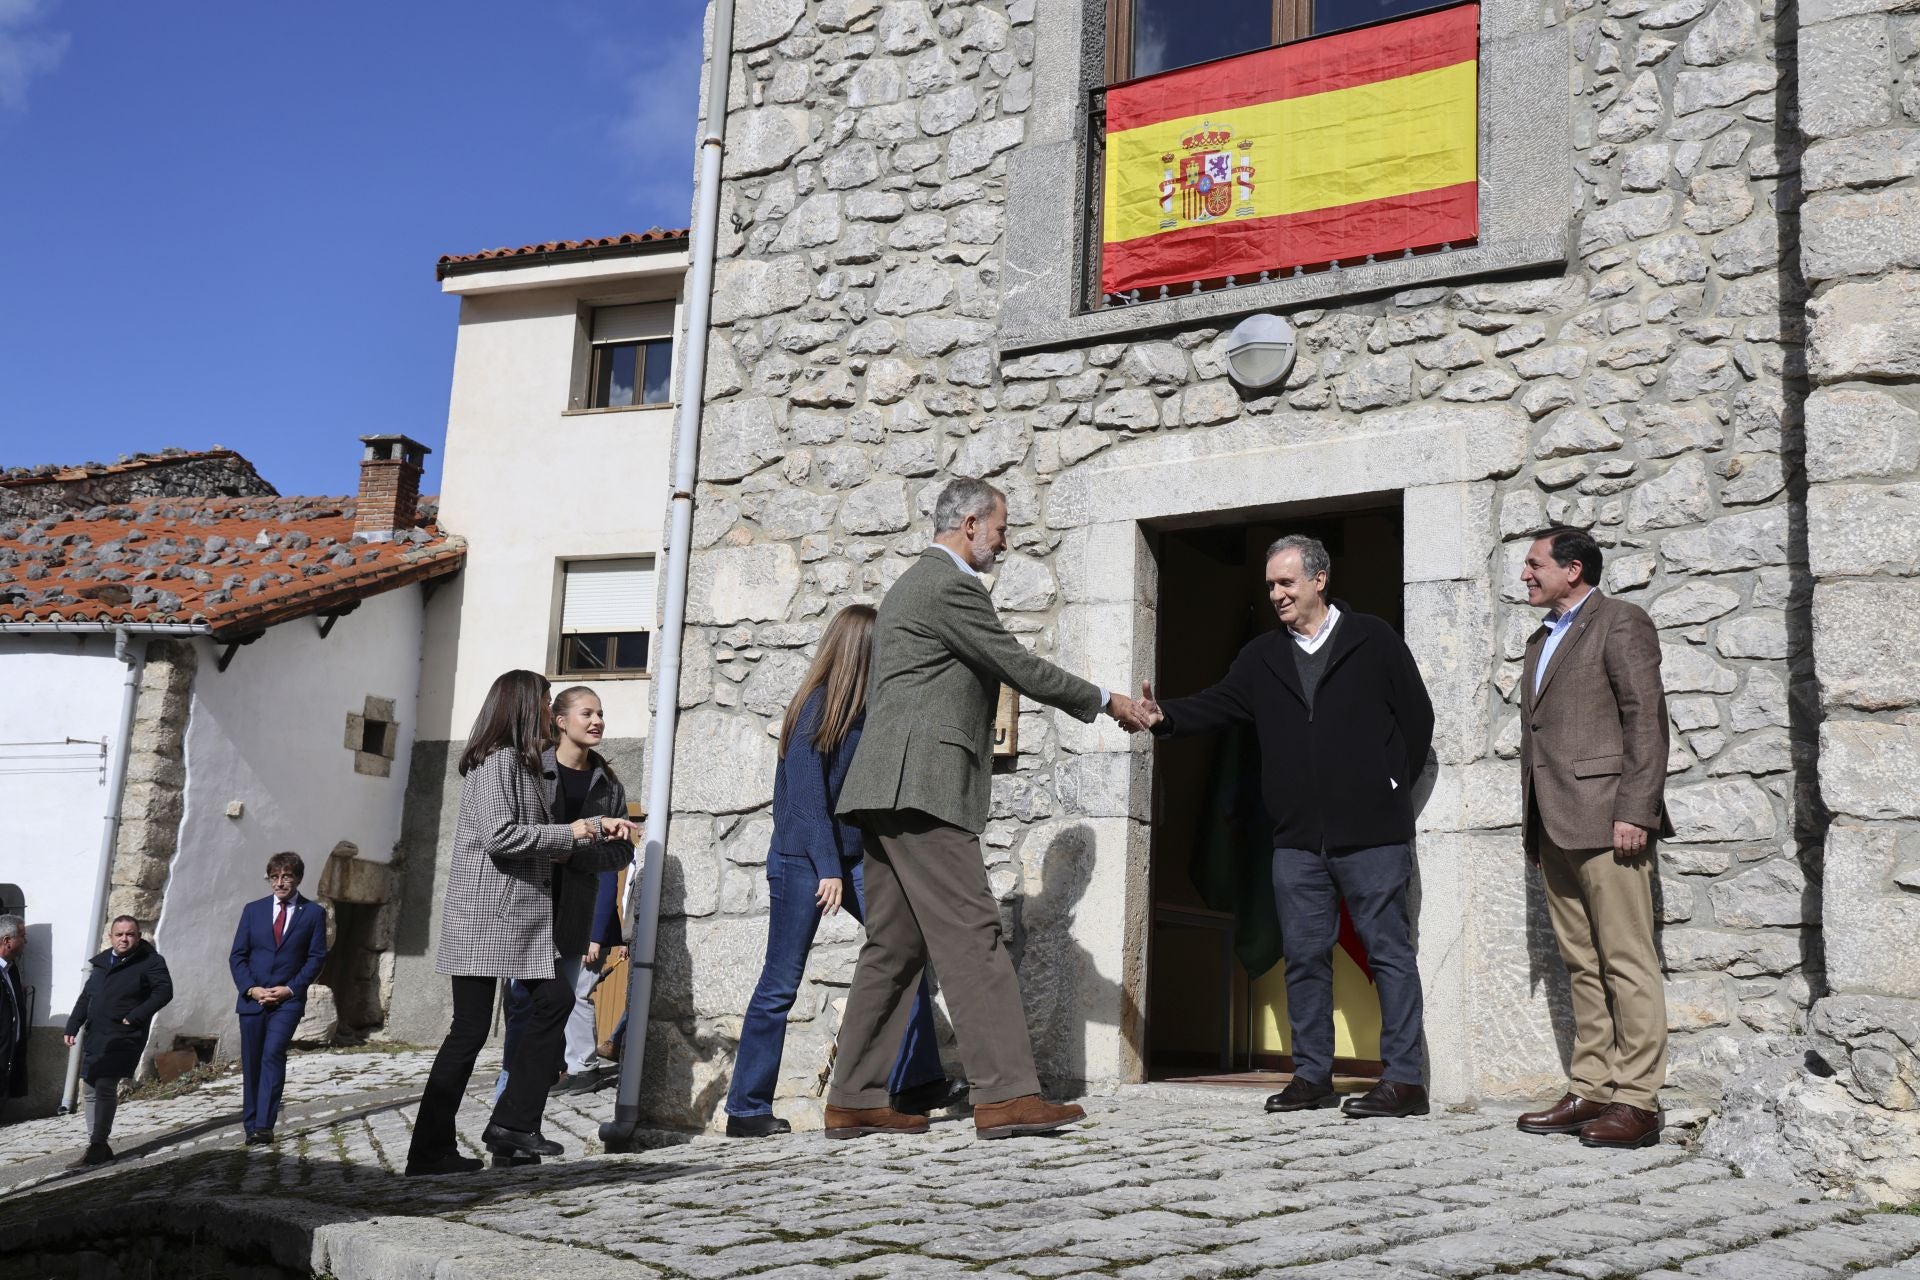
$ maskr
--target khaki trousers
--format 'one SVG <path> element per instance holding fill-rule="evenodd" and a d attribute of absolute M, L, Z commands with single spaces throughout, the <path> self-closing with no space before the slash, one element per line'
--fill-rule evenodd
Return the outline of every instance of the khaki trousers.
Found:
<path fill-rule="evenodd" d="M 1017 979 L 1004 939 L 999 907 L 990 890 L 977 835 L 914 811 L 864 814 L 866 934 L 842 1021 L 828 1103 L 845 1108 L 873 1108 L 889 1104 L 888 1079 L 911 1019 L 915 994 L 929 957 L 938 970 L 973 1101 L 977 1106 L 1040 1092 Z"/>
<path fill-rule="evenodd" d="M 1569 979 L 1576 1036 L 1569 1071 L 1571 1092 L 1594 1103 L 1620 1102 L 1643 1110 L 1657 1110 L 1657 1095 L 1665 1079 L 1667 1030 L 1661 958 L 1655 942 L 1652 885 L 1654 857 L 1650 852 L 1623 864 L 1609 850 L 1563 850 L 1540 832 L 1537 843 L 1550 917 Z"/>

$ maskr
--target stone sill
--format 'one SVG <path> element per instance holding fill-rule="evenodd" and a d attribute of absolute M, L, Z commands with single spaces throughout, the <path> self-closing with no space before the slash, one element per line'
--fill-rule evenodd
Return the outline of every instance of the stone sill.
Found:
<path fill-rule="evenodd" d="M 671 411 L 677 408 L 677 402 L 670 401 L 659 404 L 610 406 L 595 408 L 569 408 L 562 410 L 562 417 L 587 416 L 641 412 Z"/>
<path fill-rule="evenodd" d="M 567 673 L 545 673 L 544 678 L 551 684 L 558 684 L 562 682 L 584 683 L 589 682 L 651 680 L 652 672 L 642 672 Z"/>
<path fill-rule="evenodd" d="M 1120 335 L 1133 336 L 1152 329 L 1186 326 L 1271 310 L 1281 310 L 1333 298 L 1351 299 L 1357 295 L 1396 292 L 1421 285 L 1564 263 L 1569 257 L 1564 237 L 1551 236 L 1476 245 L 1468 248 L 1327 271 L 1257 284 L 1117 306 L 1067 317 L 1042 331 L 1010 332 L 1001 336 L 1001 350 L 1010 353 Z"/>

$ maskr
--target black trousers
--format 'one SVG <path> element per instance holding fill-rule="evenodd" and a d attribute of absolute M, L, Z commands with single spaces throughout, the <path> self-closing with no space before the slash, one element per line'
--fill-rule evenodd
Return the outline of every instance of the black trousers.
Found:
<path fill-rule="evenodd" d="M 433 1062 L 416 1119 L 410 1147 L 409 1162 L 430 1161 L 458 1153 L 454 1121 L 490 1028 L 497 982 L 493 977 L 453 976 L 452 983 L 453 1022 Z M 517 1131 L 537 1131 L 548 1094 L 563 1064 L 565 1023 L 575 998 L 571 985 L 556 978 L 524 980 L 530 999 L 526 1028 L 518 1041 L 513 1059 L 506 1063 L 510 1079 L 489 1123 Z"/>

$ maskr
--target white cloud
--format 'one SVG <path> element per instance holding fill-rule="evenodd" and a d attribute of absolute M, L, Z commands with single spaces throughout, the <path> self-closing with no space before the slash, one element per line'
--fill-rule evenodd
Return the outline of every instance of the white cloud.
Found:
<path fill-rule="evenodd" d="M 702 59 L 702 31 L 699 8 L 691 8 L 690 18 L 679 31 L 654 40 L 636 52 L 625 78 L 627 108 L 615 125 L 612 136 L 625 164 L 639 180 L 637 206 L 641 221 L 668 227 L 686 226 L 690 223 Z"/>
<path fill-rule="evenodd" d="M 25 108 L 29 86 L 33 79 L 56 69 L 64 57 L 70 42 L 67 33 L 31 30 L 44 18 L 45 8 L 39 0 L 0 0 L 0 110 L 19 111 Z"/>

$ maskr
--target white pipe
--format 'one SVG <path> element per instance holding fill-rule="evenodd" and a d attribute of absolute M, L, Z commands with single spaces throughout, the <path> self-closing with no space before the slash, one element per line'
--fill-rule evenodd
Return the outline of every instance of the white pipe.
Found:
<path fill-rule="evenodd" d="M 708 77 L 691 249 L 692 277 L 686 296 L 687 312 L 668 539 L 668 567 L 660 655 L 653 682 L 655 705 L 650 738 L 651 752 L 647 817 L 637 890 L 633 895 L 626 1035 L 622 1049 L 615 1118 L 600 1131 L 608 1150 L 628 1150 L 639 1115 L 639 1097 L 655 959 L 664 852 L 667 844 L 695 483 L 701 429 L 719 210 L 720 185 L 731 62 L 734 0 L 713 0 L 712 38 L 707 61 Z"/>
<path fill-rule="evenodd" d="M 97 931 L 106 912 L 130 752 L 130 741 L 145 662 L 145 646 L 129 646 L 129 628 L 116 628 L 114 633 L 114 656 L 126 666 L 118 736 L 111 748 L 105 818 L 100 844 L 94 892 L 88 922 L 96 932 L 86 935 L 82 971 L 83 983 L 90 974 L 91 947 L 98 941 Z M 76 1108 L 81 1056 L 85 1031 L 83 1027 L 69 1051 L 59 1111 L 68 1114 Z"/>

